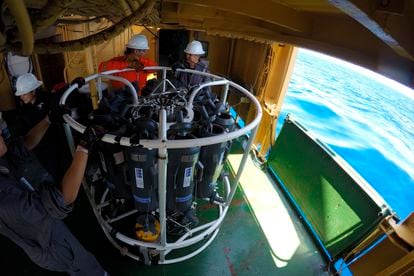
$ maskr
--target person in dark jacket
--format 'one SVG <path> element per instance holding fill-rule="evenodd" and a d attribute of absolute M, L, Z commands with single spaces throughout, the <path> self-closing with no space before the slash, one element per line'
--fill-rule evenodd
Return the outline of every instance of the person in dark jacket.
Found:
<path fill-rule="evenodd" d="M 22 138 L 8 140 L 7 144 L 2 136 L 3 132 L 0 128 L 0 233 L 22 248 L 32 261 L 41 267 L 55 272 L 65 272 L 71 275 L 107 275 L 104 270 L 92 254 L 85 249 L 72 234 L 62 220 L 72 209 L 72 205 L 77 196 L 85 170 L 89 152 L 95 143 L 104 134 L 100 128 L 88 127 L 83 134 L 73 157 L 73 161 L 63 178 L 59 189 L 46 181 L 35 190 L 26 179 L 16 174 L 16 170 L 9 162 L 9 155 L 17 154 L 19 150 L 13 150 L 14 147 L 31 149 L 36 146 L 48 129 L 50 121 L 46 116 Z"/>
<path fill-rule="evenodd" d="M 61 95 L 57 93 L 46 93 L 41 88 L 42 82 L 37 79 L 32 73 L 27 73 L 18 77 L 16 83 L 16 90 L 15 95 L 21 98 L 18 110 L 19 120 L 21 133 L 24 135 L 47 115 L 51 112 L 51 108 L 58 105 L 58 101 Z M 65 141 L 64 131 L 62 125 L 55 121 L 48 129 L 42 139 L 33 150 L 33 152 L 42 165 L 51 175 L 55 181 L 59 182 L 63 176 L 70 163 L 70 153 L 66 143 L 61 141 Z"/>
<path fill-rule="evenodd" d="M 201 42 L 194 40 L 187 44 L 184 50 L 185 56 L 185 60 L 177 62 L 172 65 L 172 70 L 181 69 L 190 69 L 198 71 L 203 72 L 209 73 L 207 64 L 201 60 L 201 56 L 205 54 Z M 191 91 L 195 87 L 202 83 L 209 82 L 210 78 L 208 77 L 190 73 L 177 71 L 175 74 L 175 79 L 174 84 L 178 87 L 183 87 Z"/>

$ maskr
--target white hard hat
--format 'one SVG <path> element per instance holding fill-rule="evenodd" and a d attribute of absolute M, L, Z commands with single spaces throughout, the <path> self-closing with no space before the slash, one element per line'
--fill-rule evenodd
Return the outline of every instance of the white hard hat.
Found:
<path fill-rule="evenodd" d="M 15 94 L 16 96 L 20 96 L 29 93 L 42 85 L 42 81 L 40 81 L 31 73 L 25 73 L 17 78 L 16 85 L 16 90 Z"/>
<path fill-rule="evenodd" d="M 129 48 L 141 50 L 149 50 L 148 41 L 145 35 L 134 35 L 129 41 L 126 45 L 127 48 Z"/>
<path fill-rule="evenodd" d="M 184 49 L 185 54 L 186 53 L 196 55 L 202 55 L 206 52 L 203 49 L 201 42 L 197 41 L 198 40 L 194 40 L 187 44 L 185 51 Z"/>

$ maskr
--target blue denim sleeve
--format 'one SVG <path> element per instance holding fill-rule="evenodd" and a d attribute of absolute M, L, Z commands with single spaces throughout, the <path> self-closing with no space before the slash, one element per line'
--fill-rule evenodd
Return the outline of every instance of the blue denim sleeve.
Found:
<path fill-rule="evenodd" d="M 71 211 L 72 211 L 72 205 L 66 205 L 64 202 L 63 197 L 60 191 L 54 187 L 50 185 L 45 185 L 39 192 L 41 201 L 43 206 L 47 212 L 50 216 L 57 219 L 61 219 L 65 218 L 67 214 Z"/>

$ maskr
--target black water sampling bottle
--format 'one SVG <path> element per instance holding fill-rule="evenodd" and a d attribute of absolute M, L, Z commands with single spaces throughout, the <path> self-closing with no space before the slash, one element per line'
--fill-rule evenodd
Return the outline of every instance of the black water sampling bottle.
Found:
<path fill-rule="evenodd" d="M 183 122 L 182 117 L 182 110 L 176 113 L 177 123 L 171 126 L 169 131 L 168 138 L 170 140 L 176 140 L 189 139 L 189 147 L 180 149 L 168 149 L 168 156 L 167 189 L 167 209 L 170 214 L 178 214 L 177 218 L 180 224 L 187 226 L 194 226 L 198 224 L 198 220 L 195 215 L 192 208 L 194 197 L 193 199 L 194 189 L 194 174 L 195 166 L 198 160 L 200 150 L 199 146 L 191 147 L 191 139 L 195 139 L 197 137 L 192 134 L 192 123 Z"/>
<path fill-rule="evenodd" d="M 98 143 L 99 166 L 105 182 L 110 192 L 112 199 L 110 203 L 110 209 L 108 214 L 110 217 L 114 217 L 122 213 L 125 209 L 125 205 L 127 201 L 131 196 L 130 189 L 125 178 L 127 167 L 125 155 L 125 147 L 118 144 L 112 144 L 100 141 Z M 99 108 L 93 111 L 89 116 L 90 123 L 99 125 L 105 128 L 107 132 L 114 135 L 121 136 L 124 134 L 124 120 L 120 114 L 113 110 L 118 110 L 114 106 L 117 104 L 108 100 L 102 100 L 100 103 Z"/>
<path fill-rule="evenodd" d="M 138 146 L 131 146 L 126 149 L 128 168 L 128 174 L 133 197 L 134 205 L 138 212 L 136 217 L 135 232 L 138 239 L 148 242 L 154 242 L 158 239 L 160 232 L 160 224 L 153 214 L 158 207 L 158 183 L 157 160 L 157 149 L 149 149 Z M 135 122 L 135 133 L 131 139 L 131 143 L 139 143 L 139 139 L 154 139 L 157 135 L 157 123 L 151 119 L 140 119 Z"/>
<path fill-rule="evenodd" d="M 235 121 L 229 113 L 225 113 L 223 112 L 216 116 L 214 123 L 223 127 L 227 133 L 232 132 L 236 130 L 236 125 Z M 225 161 L 226 160 L 231 148 L 232 142 L 233 141 L 228 141 L 226 145 L 226 149 L 223 157 L 223 161 Z"/>
<path fill-rule="evenodd" d="M 124 151 L 124 147 L 117 144 L 111 144 L 103 142 L 99 142 L 99 146 L 100 168 L 105 180 L 105 182 L 111 193 L 111 195 L 114 200 L 112 208 L 114 213 L 110 216 L 115 216 L 118 211 L 117 209 L 123 209 L 123 205 L 126 200 L 130 198 L 129 188 L 126 183 L 125 179 L 126 165 Z"/>
<path fill-rule="evenodd" d="M 216 191 L 217 181 L 222 171 L 224 163 L 224 157 L 227 147 L 227 142 L 223 142 L 201 147 L 199 159 L 199 163 L 201 164 L 202 172 L 197 180 L 197 197 L 208 199 L 212 202 L 216 201 L 221 202 L 225 201 L 220 197 Z M 198 133 L 199 138 L 212 137 L 226 133 L 225 128 L 217 124 L 212 123 L 212 117 L 209 116 L 204 106 L 200 106 L 201 118 L 198 123 L 201 127 Z"/>
<path fill-rule="evenodd" d="M 158 184 L 157 161 L 157 149 L 149 149 L 138 146 L 132 146 L 127 148 L 126 152 L 128 164 L 128 173 L 135 206 L 138 212 L 148 213 L 158 208 L 158 201 L 157 192 Z M 136 132 L 132 140 L 137 139 L 136 142 L 140 139 L 152 139 L 156 137 L 157 123 L 151 119 L 146 119 L 142 120 L 135 121 Z"/>

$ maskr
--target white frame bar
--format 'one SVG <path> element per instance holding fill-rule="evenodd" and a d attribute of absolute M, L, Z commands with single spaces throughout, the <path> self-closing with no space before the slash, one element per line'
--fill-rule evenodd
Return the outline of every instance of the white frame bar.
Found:
<path fill-rule="evenodd" d="M 127 248 L 120 246 L 115 239 L 135 247 L 143 247 L 147 250 L 160 252 L 159 264 L 169 264 L 184 261 L 196 255 L 205 249 L 216 238 L 220 226 L 226 215 L 239 183 L 240 178 L 261 119 L 262 113 L 259 101 L 245 88 L 222 77 L 208 73 L 187 69 L 176 69 L 178 71 L 191 73 L 209 77 L 214 81 L 202 84 L 192 92 L 186 107 L 188 113 L 184 120 L 189 121 L 193 120 L 193 102 L 197 94 L 204 88 L 214 86 L 224 86 L 223 92 L 225 99 L 220 100 L 225 103 L 230 86 L 234 88 L 246 96 L 256 106 L 256 112 L 254 120 L 242 128 L 231 132 L 211 137 L 191 139 L 191 146 L 205 146 L 229 141 L 251 132 L 233 184 L 226 175 L 223 181 L 224 188 L 226 195 L 226 203 L 216 204 L 218 211 L 218 218 L 188 231 L 176 241 L 172 243 L 167 243 L 166 222 L 167 218 L 166 211 L 168 149 L 188 148 L 189 140 L 167 140 L 167 133 L 170 123 L 167 124 L 167 116 L 165 108 L 159 111 L 158 139 L 150 140 L 140 140 L 139 144 L 131 144 L 130 137 L 118 137 L 108 134 L 104 135 L 102 141 L 114 144 L 118 143 L 124 146 L 141 146 L 145 148 L 158 148 L 158 167 L 159 171 L 158 178 L 159 213 L 161 230 L 159 243 L 150 243 L 131 238 L 119 232 L 115 232 L 114 239 L 112 235 L 114 230 L 110 223 L 116 221 L 133 214 L 133 210 L 114 218 L 106 220 L 100 215 L 102 208 L 108 204 L 105 200 L 108 193 L 105 191 L 98 205 L 88 184 L 84 180 L 83 185 L 96 217 L 108 239 L 123 254 L 140 261 L 141 258 L 129 252 Z M 119 81 L 125 84 L 130 90 L 133 96 L 133 105 L 138 105 L 138 97 L 135 89 L 130 82 L 123 78 L 110 75 L 110 74 L 133 70 L 135 69 L 125 69 L 108 71 L 86 77 L 87 82 L 96 79 L 100 82 L 102 78 Z M 166 255 L 172 251 L 198 243 L 204 240 L 205 242 L 200 247 L 188 254 L 174 259 L 166 259 Z M 63 117 L 68 126 L 83 134 L 86 127 L 74 120 L 66 113 Z M 167 89 L 165 83 L 167 72 L 172 68 L 158 66 L 144 67 L 144 70 L 162 70 L 163 92 Z M 60 104 L 64 105 L 68 96 L 79 86 L 73 83 L 65 92 L 60 100 Z M 66 131 L 69 144 L 73 145 L 73 139 L 70 131 Z"/>

